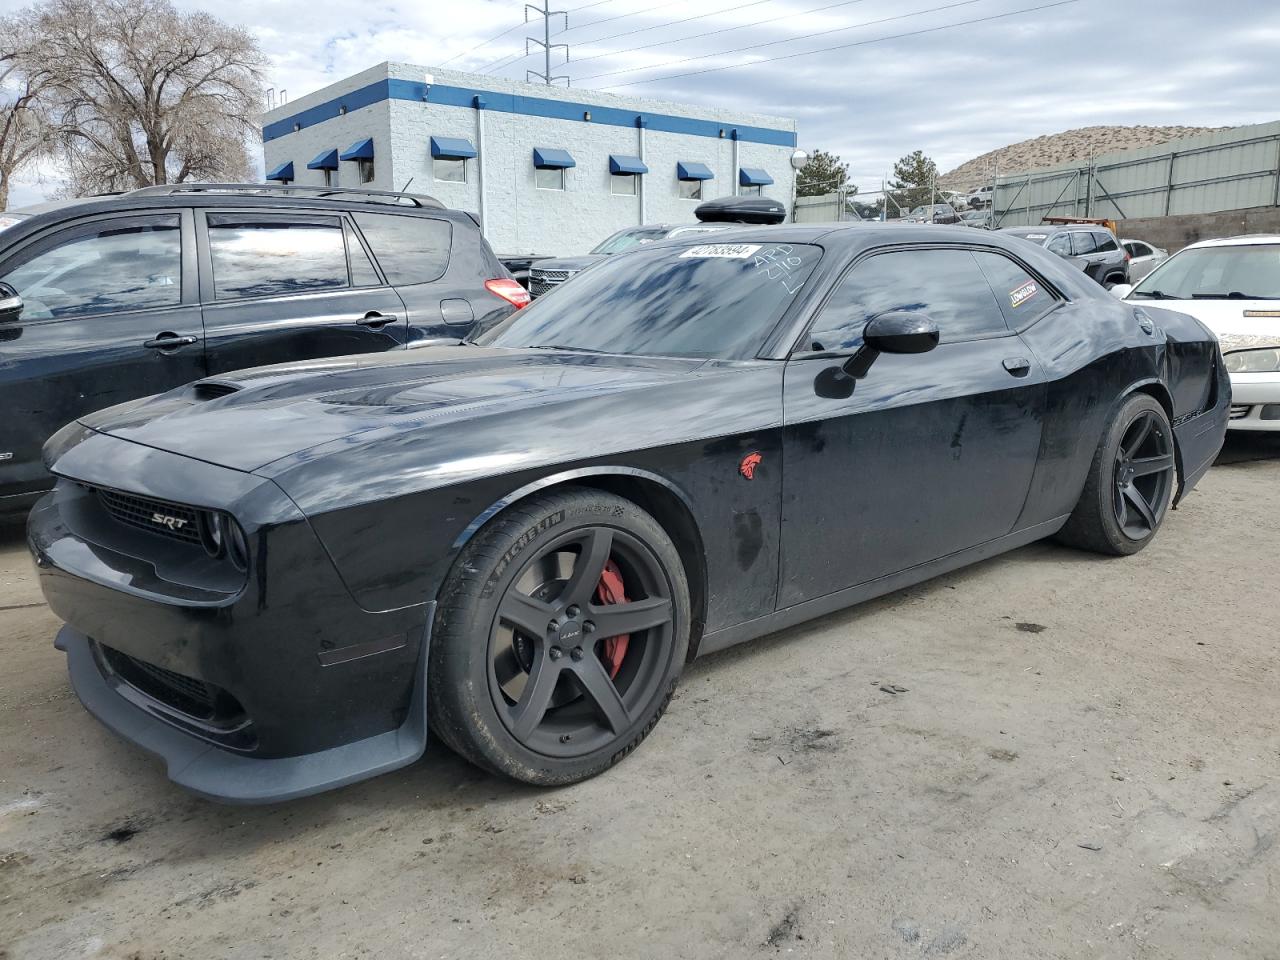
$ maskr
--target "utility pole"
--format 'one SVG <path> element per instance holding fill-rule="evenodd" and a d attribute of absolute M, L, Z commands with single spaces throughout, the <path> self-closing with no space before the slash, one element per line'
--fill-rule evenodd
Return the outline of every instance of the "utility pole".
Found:
<path fill-rule="evenodd" d="M 552 17 L 560 15 L 563 19 L 563 29 L 567 30 L 567 13 L 563 11 L 554 11 L 549 8 L 550 0 L 543 0 L 543 6 L 539 7 L 526 3 L 525 8 L 526 23 L 530 22 L 530 11 L 543 19 L 544 36 L 542 40 L 531 37 L 526 37 L 526 57 L 530 51 L 530 43 L 544 47 L 544 73 L 526 69 L 526 82 L 531 78 L 537 78 L 547 85 L 553 85 L 556 80 L 564 80 L 566 86 L 570 86 L 570 78 L 566 75 L 553 76 L 551 70 L 551 53 L 554 48 L 563 48 L 565 52 L 565 63 L 569 61 L 569 46 L 565 44 L 551 44 L 550 22 Z"/>

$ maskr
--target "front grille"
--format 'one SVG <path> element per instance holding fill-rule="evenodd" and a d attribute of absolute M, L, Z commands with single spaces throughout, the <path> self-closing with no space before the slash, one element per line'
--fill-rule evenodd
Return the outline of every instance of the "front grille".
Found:
<path fill-rule="evenodd" d="M 119 678 L 153 699 L 193 718 L 204 721 L 213 720 L 223 722 L 243 716 L 243 709 L 235 698 L 218 686 L 152 664 L 106 646 L 100 646 L 102 657 Z"/>
<path fill-rule="evenodd" d="M 577 272 L 573 270 L 541 270 L 535 269 L 530 271 L 529 288 L 531 296 L 540 296 L 567 280 Z"/>
<path fill-rule="evenodd" d="M 1245 404 L 1231 404 L 1229 411 L 1229 420 L 1236 420 L 1242 419 L 1248 416 L 1251 409 L 1251 405 Z"/>
<path fill-rule="evenodd" d="M 178 541 L 197 544 L 201 543 L 199 511 L 191 507 L 160 500 L 99 488 L 96 492 L 102 507 L 118 522 Z"/>

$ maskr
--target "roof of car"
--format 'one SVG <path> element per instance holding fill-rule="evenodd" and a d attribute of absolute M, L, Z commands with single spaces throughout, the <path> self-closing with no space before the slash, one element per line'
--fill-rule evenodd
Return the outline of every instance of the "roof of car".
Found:
<path fill-rule="evenodd" d="M 878 221 L 849 221 L 830 223 L 731 226 L 728 230 L 718 232 L 714 241 L 701 240 L 693 236 L 657 241 L 661 244 L 757 242 L 816 243 L 833 248 L 856 249 L 908 242 L 931 243 L 981 244 L 1003 247 L 1015 251 L 1020 249 L 1021 241 L 1011 241 L 997 231 L 976 231 L 951 225 L 914 224 L 897 222 L 882 223 Z"/>
<path fill-rule="evenodd" d="M 1078 223 L 1070 224 L 1048 224 L 1024 225 L 999 228 L 997 232 L 1007 233 L 1024 236 L 1031 234 L 1041 234 L 1046 235 L 1058 232 L 1087 231 L 1094 231 L 1109 232 L 1106 227 L 1100 224 Z"/>
<path fill-rule="evenodd" d="M 1228 246 L 1271 245 L 1280 244 L 1280 235 L 1272 234 L 1256 234 L 1203 240 L 1189 245 L 1185 249 L 1209 247 Z"/>

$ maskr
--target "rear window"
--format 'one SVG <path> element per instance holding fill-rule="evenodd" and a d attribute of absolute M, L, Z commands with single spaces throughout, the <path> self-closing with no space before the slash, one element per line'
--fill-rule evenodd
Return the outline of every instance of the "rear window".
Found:
<path fill-rule="evenodd" d="M 355 219 L 389 283 L 393 285 L 408 285 L 438 280 L 444 273 L 450 257 L 452 225 L 447 221 L 424 217 L 383 214 L 357 213 Z"/>
<path fill-rule="evenodd" d="M 589 352 L 701 358 L 746 359 L 755 356 L 808 279 L 823 253 L 817 245 L 762 242 L 701 243 L 636 250 L 624 257 L 610 259 L 582 273 L 551 296 L 541 298 L 480 339 L 483 344 L 501 347 L 552 347 Z"/>

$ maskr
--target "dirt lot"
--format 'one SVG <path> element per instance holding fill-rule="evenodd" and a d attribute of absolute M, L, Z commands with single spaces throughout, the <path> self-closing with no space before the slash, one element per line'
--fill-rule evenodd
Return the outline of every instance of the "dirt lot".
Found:
<path fill-rule="evenodd" d="M 225 958 L 649 957 L 1048 958 L 1280 958 L 1280 698 L 1276 650 L 1280 565 L 1280 441 L 1236 441 L 1143 555 L 1108 561 L 1045 543 L 694 664 L 667 716 L 640 751 L 611 773 L 574 788 L 544 792 L 482 776 L 435 744 L 415 767 L 321 797 L 272 808 L 218 808 L 171 787 L 158 763 L 107 734 L 75 701 L 18 532 L 0 536 L 0 958 Z"/>

